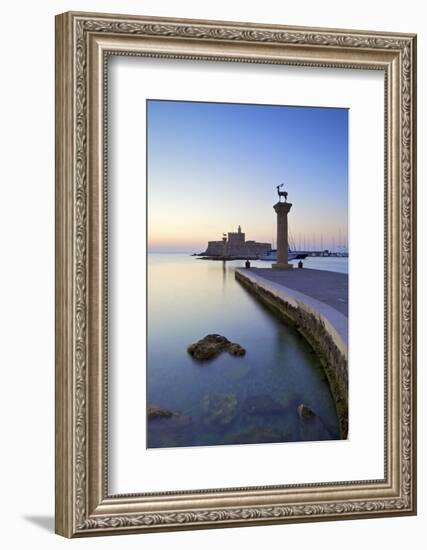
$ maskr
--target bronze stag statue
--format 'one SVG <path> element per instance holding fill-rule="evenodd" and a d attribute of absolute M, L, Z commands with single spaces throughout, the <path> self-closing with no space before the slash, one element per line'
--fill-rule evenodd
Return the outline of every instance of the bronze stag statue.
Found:
<path fill-rule="evenodd" d="M 287 202 L 288 193 L 285 191 L 281 191 L 280 188 L 283 187 L 284 184 L 281 184 L 277 186 L 276 187 L 279 198 L 279 203 L 281 199 L 281 197 L 284 197 L 284 202 Z"/>

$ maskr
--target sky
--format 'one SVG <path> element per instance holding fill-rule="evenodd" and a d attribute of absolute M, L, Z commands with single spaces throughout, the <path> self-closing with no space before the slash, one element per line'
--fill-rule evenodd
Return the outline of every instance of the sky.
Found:
<path fill-rule="evenodd" d="M 272 207 L 278 200 L 276 186 L 283 183 L 292 207 L 288 219 L 292 248 L 337 249 L 348 243 L 348 109 L 151 100 L 147 100 L 148 252 L 200 252 L 206 250 L 207 240 L 220 240 L 224 232 L 235 231 L 240 224 L 248 239 L 276 244 L 276 215 Z"/>

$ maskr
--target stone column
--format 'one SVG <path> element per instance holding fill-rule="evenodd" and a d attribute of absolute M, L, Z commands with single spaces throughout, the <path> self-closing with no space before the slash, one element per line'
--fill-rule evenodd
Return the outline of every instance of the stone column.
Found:
<path fill-rule="evenodd" d="M 274 209 L 277 214 L 277 263 L 271 265 L 273 269 L 293 269 L 293 265 L 288 263 L 288 251 L 289 247 L 288 240 L 288 214 L 292 206 L 292 203 L 283 202 L 279 202 L 274 205 Z"/>

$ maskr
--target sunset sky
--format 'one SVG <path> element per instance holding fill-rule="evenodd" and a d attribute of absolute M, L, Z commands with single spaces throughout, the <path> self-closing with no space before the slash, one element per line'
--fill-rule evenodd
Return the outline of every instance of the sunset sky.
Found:
<path fill-rule="evenodd" d="M 236 231 L 239 224 L 246 233 L 246 239 L 272 243 L 275 247 L 276 221 L 273 205 L 277 202 L 276 186 L 282 183 L 293 206 L 289 216 L 289 228 L 293 245 L 298 248 L 334 248 L 347 244 L 348 208 L 348 109 L 204 103 L 149 100 L 147 104 L 147 128 L 148 148 L 147 165 L 148 187 L 148 244 L 150 252 L 200 252 L 206 250 L 207 240 L 220 240 L 223 232 Z"/>

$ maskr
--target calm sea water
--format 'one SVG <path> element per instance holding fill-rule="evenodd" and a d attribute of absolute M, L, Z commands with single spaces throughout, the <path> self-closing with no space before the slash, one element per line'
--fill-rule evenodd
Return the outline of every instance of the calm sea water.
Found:
<path fill-rule="evenodd" d="M 279 320 L 234 279 L 234 268 L 243 266 L 243 261 L 224 262 L 204 260 L 181 254 L 149 254 L 148 262 L 148 404 L 174 412 L 172 418 L 148 420 L 148 447 L 167 447 L 334 439 L 339 438 L 339 428 L 334 403 L 322 368 L 312 349 L 295 329 Z M 209 362 L 198 363 L 187 353 L 187 346 L 211 333 L 218 333 L 246 348 L 246 356 L 234 358 L 225 352 Z M 343 258 L 311 258 L 304 261 L 305 267 L 335 271 L 348 272 L 348 260 Z M 302 402 L 316 413 L 314 420 L 302 421 L 298 415 L 297 408 Z M 268 267 L 268 262 L 255 261 L 252 265 Z"/>

